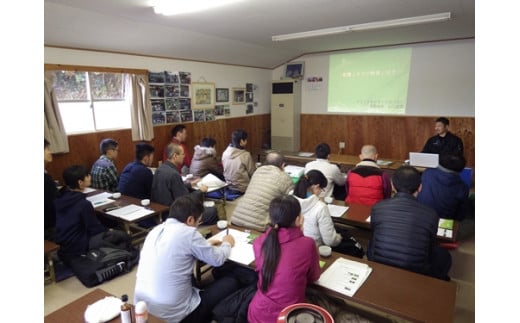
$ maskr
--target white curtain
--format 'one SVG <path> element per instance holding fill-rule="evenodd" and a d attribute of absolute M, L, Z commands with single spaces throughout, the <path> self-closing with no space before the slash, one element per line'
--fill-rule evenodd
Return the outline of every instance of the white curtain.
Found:
<path fill-rule="evenodd" d="M 53 87 L 54 76 L 54 72 L 50 71 L 46 71 L 44 79 L 44 138 L 48 140 L 50 144 L 50 147 L 53 153 L 68 153 L 69 149 L 68 138 L 65 132 L 59 109 L 58 104 Z"/>
<path fill-rule="evenodd" d="M 127 92 L 130 97 L 132 132 L 132 141 L 150 141 L 154 138 L 150 97 L 148 83 L 148 76 L 139 74 L 129 74 L 127 78 L 127 87 L 131 90 Z"/>

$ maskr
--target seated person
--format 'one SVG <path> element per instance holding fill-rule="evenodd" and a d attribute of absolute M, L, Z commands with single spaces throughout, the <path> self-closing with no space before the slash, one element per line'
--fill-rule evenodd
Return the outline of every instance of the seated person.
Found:
<path fill-rule="evenodd" d="M 55 182 L 51 176 L 44 169 L 44 239 L 51 241 L 55 241 L 55 232 L 56 216 L 55 212 L 54 201 L 58 195 L 58 190 Z M 44 166 L 47 166 L 53 159 L 52 153 L 50 149 L 50 143 L 44 138 Z"/>
<path fill-rule="evenodd" d="M 320 195 L 320 197 L 330 197 L 332 196 L 336 199 L 345 200 L 345 194 L 344 190 L 345 180 L 345 174 L 342 174 L 338 166 L 329 162 L 328 158 L 331 152 L 330 147 L 327 143 L 320 143 L 315 147 L 316 160 L 309 162 L 305 165 L 305 173 L 313 169 L 318 170 L 327 178 L 327 185 L 324 191 Z M 332 193 L 336 190 L 336 194 Z"/>
<path fill-rule="evenodd" d="M 265 163 L 255 171 L 244 195 L 239 199 L 236 207 L 231 217 L 231 222 L 236 225 L 259 231 L 265 231 L 269 222 L 269 206 L 273 198 L 279 197 L 290 192 L 294 187 L 292 180 L 288 174 L 284 170 L 284 165 L 283 156 L 277 152 L 271 152 L 266 155 Z"/>
<path fill-rule="evenodd" d="M 299 178 L 294 190 L 294 194 L 301 206 L 301 211 L 304 218 L 303 227 L 303 231 L 305 236 L 313 238 L 317 247 L 324 245 L 330 246 L 334 251 L 361 258 L 365 255 L 362 247 L 350 233 L 346 229 L 340 230 L 335 228 L 328 207 L 324 202 L 320 200 L 319 195 L 327 184 L 327 180 L 323 174 L 317 170 L 312 170 Z"/>
<path fill-rule="evenodd" d="M 448 275 L 451 265 L 451 256 L 447 250 L 438 246 L 436 238 L 439 219 L 434 209 L 420 203 L 416 199 L 417 195 L 421 190 L 421 173 L 412 166 L 401 166 L 396 170 L 391 179 L 393 189 L 397 192 L 394 197 L 379 201 L 371 207 L 371 222 L 372 236 L 368 244 L 367 259 L 441 279 L 450 280 Z"/>
<path fill-rule="evenodd" d="M 208 189 L 206 185 L 201 185 L 199 190 L 192 190 L 192 186 L 197 183 L 200 179 L 197 180 L 184 182 L 178 170 L 178 165 L 182 164 L 184 159 L 184 152 L 182 146 L 171 143 L 167 147 L 167 159 L 156 171 L 153 177 L 151 192 L 151 200 L 158 203 L 169 206 L 178 198 L 187 195 L 191 195 L 202 201 L 203 195 Z M 202 223 L 206 225 L 215 224 L 218 220 L 217 211 L 215 207 L 205 207 L 202 217 Z"/>
<path fill-rule="evenodd" d="M 146 143 L 137 143 L 135 149 L 135 153 L 136 159 L 124 167 L 119 179 L 118 189 L 122 194 L 139 199 L 150 199 L 151 195 L 151 190 L 153 178 L 153 173 L 148 167 L 152 165 L 154 158 L 154 147 Z M 157 223 L 154 218 L 149 218 L 139 222 L 140 226 L 149 227 L 153 226 Z"/>
<path fill-rule="evenodd" d="M 93 165 L 91 170 L 92 180 L 92 187 L 98 189 L 105 190 L 116 193 L 118 185 L 118 178 L 117 169 L 114 162 L 118 155 L 118 143 L 112 139 L 103 139 L 100 144 L 100 149 L 101 155 L 97 161 Z"/>
<path fill-rule="evenodd" d="M 135 153 L 136 159 L 125 166 L 120 176 L 118 187 L 118 189 L 122 194 L 140 199 L 149 199 L 151 194 L 151 189 L 153 178 L 153 172 L 147 167 L 151 167 L 154 157 L 154 147 L 145 143 L 137 143 L 135 149 Z"/>
<path fill-rule="evenodd" d="M 224 236 L 223 241 L 218 245 L 213 245 L 201 235 L 197 228 L 201 221 L 203 206 L 199 200 L 187 195 L 177 198 L 170 208 L 169 217 L 161 224 L 152 229 L 147 235 L 142 248 L 136 276 L 134 303 L 145 301 L 150 313 L 168 322 L 211 322 L 211 310 L 223 299 L 241 287 L 237 279 L 230 275 L 225 275 L 206 286 L 201 290 L 192 285 L 193 271 L 196 258 L 212 266 L 222 266 L 227 259 L 235 242 L 231 235 Z M 180 163 L 183 158 L 179 157 Z"/>
<path fill-rule="evenodd" d="M 348 204 L 353 203 L 361 204 L 370 206 L 383 199 L 391 197 L 391 186 L 390 179 L 387 173 L 380 169 L 376 162 L 378 154 L 374 145 L 364 145 L 359 156 L 361 162 L 348 172 L 345 186 L 346 196 L 345 202 Z"/>
<path fill-rule="evenodd" d="M 301 228 L 303 220 L 301 214 L 300 205 L 294 196 L 288 195 L 282 195 L 273 199 L 269 206 L 270 228 L 253 242 L 253 246 L 255 257 L 255 269 L 259 276 L 257 285 L 258 289 L 249 305 L 248 314 L 248 322 L 253 323 L 276 322 L 280 312 L 287 306 L 305 302 L 305 295 L 306 287 L 319 279 L 321 272 L 319 264 L 319 256 L 313 239 L 304 236 Z"/>
<path fill-rule="evenodd" d="M 83 271 L 81 268 L 84 264 L 82 259 L 89 249 L 89 242 L 92 237 L 108 230 L 98 219 L 91 203 L 86 198 L 87 196 L 82 192 L 85 188 L 90 186 L 91 181 L 91 177 L 86 168 L 80 165 L 73 165 L 65 169 L 63 173 L 64 186 L 61 190 L 61 195 L 55 200 L 56 218 L 56 241 L 60 246 L 58 253 L 61 260 L 73 271 L 83 284 L 88 285 L 95 284 L 88 275 L 83 275 Z"/>
<path fill-rule="evenodd" d="M 421 203 L 432 207 L 440 218 L 453 219 L 461 221 L 470 213 L 471 207 L 469 196 L 469 188 L 461 178 L 460 173 L 464 169 L 466 161 L 462 155 L 456 155 L 445 154 L 439 156 L 439 166 L 436 168 L 429 168 L 424 171 L 422 175 L 422 189 L 417 196 L 417 200 Z"/>
<path fill-rule="evenodd" d="M 182 163 L 178 165 L 178 169 L 179 173 L 184 174 L 188 172 L 191 162 L 191 157 L 190 152 L 187 146 L 186 147 L 186 142 L 188 135 L 187 131 L 186 126 L 182 124 L 178 124 L 172 128 L 171 133 L 171 143 L 173 143 L 182 146 L 185 154 L 184 158 Z M 167 145 L 163 151 L 163 162 L 165 162 L 167 158 Z"/>
<path fill-rule="evenodd" d="M 223 170 L 222 166 L 217 159 L 217 155 L 215 147 L 216 143 L 215 139 L 211 138 L 203 138 L 200 143 L 200 144 L 194 147 L 194 154 L 192 159 L 190 168 L 189 172 L 195 177 L 203 177 L 210 173 L 214 175 L 223 181 L 225 181 L 223 174 Z"/>
<path fill-rule="evenodd" d="M 252 176 L 255 171 L 256 167 L 250 152 L 246 151 L 245 148 L 248 136 L 247 132 L 241 129 L 238 129 L 232 132 L 231 143 L 222 154 L 222 161 L 225 180 L 229 185 L 228 189 L 234 194 L 244 194 L 250 182 Z"/>

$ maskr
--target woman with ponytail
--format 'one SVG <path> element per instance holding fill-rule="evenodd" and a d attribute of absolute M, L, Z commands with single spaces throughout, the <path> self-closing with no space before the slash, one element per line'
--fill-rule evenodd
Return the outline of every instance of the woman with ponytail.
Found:
<path fill-rule="evenodd" d="M 313 239 L 317 246 L 326 245 L 331 246 L 334 251 L 345 254 L 361 258 L 365 255 L 362 247 L 350 233 L 346 230 L 342 230 L 338 233 L 335 227 L 327 206 L 319 197 L 320 194 L 327 184 L 327 179 L 320 170 L 311 170 L 305 174 L 301 176 L 295 186 L 294 193 L 301 206 L 301 210 L 304 221 L 303 229 L 304 235 Z"/>
<path fill-rule="evenodd" d="M 258 289 L 249 306 L 248 313 L 248 322 L 276 322 L 278 315 L 284 307 L 297 303 L 305 302 L 305 292 L 307 285 L 319 279 L 321 272 L 319 265 L 319 257 L 314 241 L 310 238 L 304 236 L 301 228 L 303 221 L 300 204 L 294 196 L 286 195 L 273 199 L 269 206 L 270 226 L 265 232 L 253 242 L 256 270 L 260 278 L 257 285 Z"/>

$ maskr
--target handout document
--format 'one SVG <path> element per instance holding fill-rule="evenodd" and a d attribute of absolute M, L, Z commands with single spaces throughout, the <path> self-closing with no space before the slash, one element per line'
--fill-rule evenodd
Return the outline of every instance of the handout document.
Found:
<path fill-rule="evenodd" d="M 109 204 L 114 202 L 114 200 L 108 198 L 112 196 L 112 194 L 107 192 L 103 192 L 95 195 L 90 196 L 86 198 L 89 202 L 91 202 L 94 208 L 96 208 L 104 205 Z"/>
<path fill-rule="evenodd" d="M 348 210 L 349 207 L 347 206 L 341 206 L 332 204 L 328 204 L 329 214 L 330 212 L 331 217 L 342 217 L 344 213 Z"/>
<path fill-rule="evenodd" d="M 372 268 L 367 265 L 367 264 L 342 258 L 338 258 L 329 268 L 322 273 L 317 283 L 317 284 L 345 295 L 352 297 L 365 281 L 372 271 Z"/>
<path fill-rule="evenodd" d="M 87 187 L 83 189 L 83 193 L 86 194 L 96 191 L 96 189 L 89 187 Z"/>
<path fill-rule="evenodd" d="M 448 219 L 440 218 L 439 220 L 437 236 L 449 238 L 453 238 L 453 230 L 454 220 L 452 219 Z"/>
<path fill-rule="evenodd" d="M 210 173 L 209 173 L 198 181 L 193 188 L 199 190 L 202 185 L 206 185 L 208 188 L 207 192 L 212 192 L 220 189 L 226 186 L 228 184 L 227 183 L 223 181 L 216 176 Z"/>
<path fill-rule="evenodd" d="M 243 232 L 235 229 L 229 229 L 229 235 L 232 235 L 235 240 L 235 245 L 231 249 L 231 253 L 228 259 L 235 262 L 248 266 L 254 261 L 254 254 L 252 242 L 252 237 L 251 233 L 247 232 Z M 226 230 L 222 230 L 222 231 L 206 240 L 215 240 L 222 241 L 222 239 L 226 234 Z"/>
<path fill-rule="evenodd" d="M 139 219 L 147 215 L 154 213 L 154 211 L 141 206 L 135 205 L 136 204 L 131 204 L 126 206 L 107 212 L 107 214 L 121 218 L 128 221 L 134 221 Z"/>
<path fill-rule="evenodd" d="M 291 177 L 295 177 L 298 178 L 302 176 L 304 172 L 305 168 L 300 166 L 291 165 L 287 165 L 284 167 L 284 171 Z"/>

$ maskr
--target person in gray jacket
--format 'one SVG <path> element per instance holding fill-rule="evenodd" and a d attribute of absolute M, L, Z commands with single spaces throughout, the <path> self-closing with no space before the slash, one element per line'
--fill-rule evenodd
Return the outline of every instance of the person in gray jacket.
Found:
<path fill-rule="evenodd" d="M 181 145 L 170 143 L 166 149 L 167 159 L 156 171 L 153 178 L 151 193 L 151 200 L 164 205 L 171 206 L 175 199 L 190 194 L 196 198 L 202 200 L 204 192 L 207 192 L 207 186 L 201 185 L 198 190 L 191 190 L 196 181 L 191 181 L 184 182 L 178 170 L 178 166 L 183 163 L 184 156 L 184 151 Z M 213 207 L 204 207 L 204 212 L 202 216 L 202 224 L 206 225 L 215 224 L 218 220 L 217 210 Z"/>
<path fill-rule="evenodd" d="M 239 199 L 236 207 L 231 217 L 231 222 L 236 225 L 259 231 L 265 231 L 269 222 L 269 205 L 273 199 L 289 193 L 294 187 L 292 180 L 288 174 L 284 170 L 284 163 L 283 156 L 277 152 L 271 152 L 266 155 L 265 164 L 258 168 L 254 173 L 244 195 Z"/>
<path fill-rule="evenodd" d="M 418 273 L 449 281 L 448 273 L 452 264 L 451 256 L 447 250 L 437 245 L 437 231 L 439 218 L 434 209 L 418 202 L 416 198 L 421 189 L 421 173 L 412 166 L 400 166 L 391 178 L 392 186 L 397 193 L 393 198 L 382 200 L 373 205 L 370 216 L 371 220 L 372 236 L 368 244 L 367 257 L 370 260 L 401 268 Z"/>

